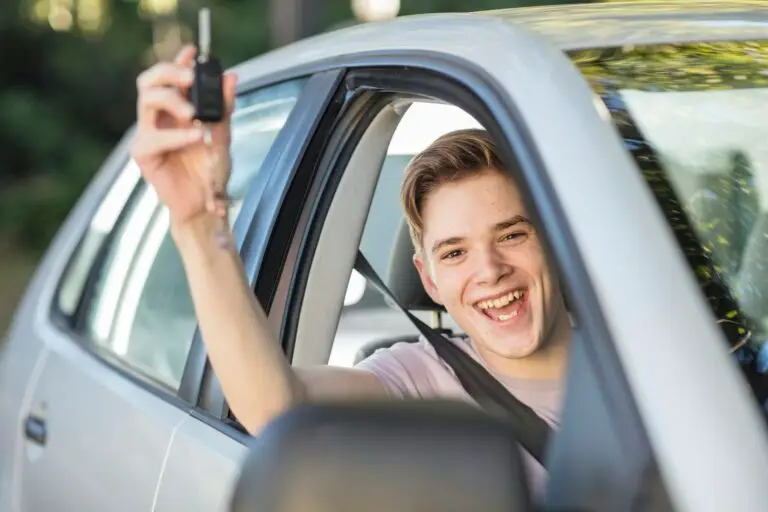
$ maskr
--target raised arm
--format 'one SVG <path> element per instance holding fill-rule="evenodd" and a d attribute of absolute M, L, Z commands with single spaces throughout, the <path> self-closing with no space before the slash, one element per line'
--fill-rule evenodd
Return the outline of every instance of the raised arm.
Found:
<path fill-rule="evenodd" d="M 145 180 L 154 187 L 160 199 L 170 212 L 172 236 L 181 254 L 202 336 L 212 365 L 232 410 L 249 432 L 257 434 L 267 422 L 290 407 L 307 400 L 367 396 L 385 396 L 384 388 L 373 374 L 362 370 L 324 367 L 295 372 L 286 359 L 246 279 L 241 259 L 233 244 L 229 229 L 227 201 L 223 194 L 231 171 L 229 148 L 231 137 L 231 119 L 236 89 L 236 76 L 224 76 L 224 89 L 227 113 L 223 121 L 212 127 L 210 144 L 203 144 L 203 133 L 192 121 L 193 111 L 184 94 L 191 83 L 195 49 L 187 46 L 173 63 L 160 63 L 145 71 L 138 79 L 137 129 L 132 152 Z"/>

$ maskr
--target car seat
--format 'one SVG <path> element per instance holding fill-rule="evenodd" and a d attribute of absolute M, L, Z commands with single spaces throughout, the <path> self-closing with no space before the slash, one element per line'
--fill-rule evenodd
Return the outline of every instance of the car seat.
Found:
<path fill-rule="evenodd" d="M 418 273 L 412 261 L 414 250 L 406 221 L 402 221 L 396 233 L 387 271 L 385 282 L 395 298 L 409 311 L 426 311 L 432 313 L 431 327 L 439 330 L 449 336 L 454 335 L 451 330 L 442 327 L 442 315 L 445 311 L 444 307 L 434 302 L 425 291 Z M 368 342 L 358 350 L 355 359 L 355 364 L 373 354 L 376 350 L 389 347 L 398 342 L 414 342 L 418 340 L 419 336 L 401 336 Z M 398 308 L 387 299 L 387 304 L 394 308 Z"/>

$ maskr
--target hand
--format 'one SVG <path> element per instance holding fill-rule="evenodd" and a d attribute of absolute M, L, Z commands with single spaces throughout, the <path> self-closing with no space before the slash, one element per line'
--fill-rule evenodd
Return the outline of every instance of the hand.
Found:
<path fill-rule="evenodd" d="M 145 180 L 155 188 L 159 198 L 169 208 L 172 224 L 183 225 L 207 213 L 213 213 L 220 217 L 226 217 L 228 206 L 225 192 L 231 169 L 230 147 L 231 139 L 231 119 L 236 93 L 236 76 L 225 73 L 223 84 L 225 115 L 221 122 L 211 126 L 212 141 L 210 145 L 203 143 L 203 128 L 193 123 L 194 109 L 186 98 L 186 93 L 193 81 L 194 47 L 186 46 L 172 63 L 163 62 L 156 64 L 142 73 L 138 78 L 137 128 L 131 153 Z"/>

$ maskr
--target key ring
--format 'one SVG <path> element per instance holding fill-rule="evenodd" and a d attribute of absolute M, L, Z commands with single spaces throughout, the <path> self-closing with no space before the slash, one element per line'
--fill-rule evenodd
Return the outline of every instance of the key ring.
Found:
<path fill-rule="evenodd" d="M 232 235 L 227 224 L 226 214 L 231 204 L 231 199 L 226 190 L 219 190 L 215 174 L 216 172 L 217 155 L 213 152 L 213 143 L 212 130 L 209 125 L 203 124 L 203 142 L 207 149 L 207 160 L 209 175 L 209 194 L 208 201 L 209 209 L 213 209 L 212 213 L 221 219 L 222 225 L 218 228 L 214 234 L 216 244 L 222 249 L 228 249 L 233 247 L 233 242 Z M 218 206 L 222 205 L 226 209 L 223 216 L 219 214 Z"/>

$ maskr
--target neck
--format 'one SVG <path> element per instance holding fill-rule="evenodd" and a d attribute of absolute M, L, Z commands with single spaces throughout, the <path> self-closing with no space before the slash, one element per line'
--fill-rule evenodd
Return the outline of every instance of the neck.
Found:
<path fill-rule="evenodd" d="M 557 316 L 557 320 L 546 337 L 545 342 L 533 353 L 523 358 L 507 358 L 494 353 L 479 344 L 473 342 L 473 346 L 492 369 L 506 376 L 524 379 L 549 379 L 562 380 L 565 374 L 568 355 L 568 348 L 572 330 L 568 316 L 564 309 Z"/>

